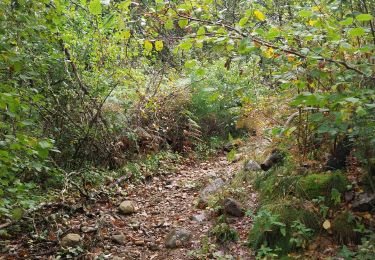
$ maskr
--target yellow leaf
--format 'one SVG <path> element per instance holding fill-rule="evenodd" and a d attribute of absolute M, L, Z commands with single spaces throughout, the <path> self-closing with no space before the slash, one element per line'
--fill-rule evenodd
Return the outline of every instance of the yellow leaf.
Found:
<path fill-rule="evenodd" d="M 323 224 L 323 228 L 327 230 L 331 228 L 331 224 L 329 220 L 325 220 Z"/>
<path fill-rule="evenodd" d="M 295 57 L 291 55 L 289 55 L 288 54 L 287 59 L 289 62 L 295 61 Z"/>
<path fill-rule="evenodd" d="M 147 51 L 151 52 L 149 51 L 152 51 L 153 47 L 152 43 L 150 41 L 146 40 L 144 42 L 144 47 Z"/>
<path fill-rule="evenodd" d="M 264 21 L 266 17 L 265 16 L 261 11 L 257 10 L 255 10 L 254 13 L 254 15 L 258 20 L 263 21 Z"/>
<path fill-rule="evenodd" d="M 155 48 L 157 51 L 161 51 L 163 48 L 163 41 L 159 40 L 155 42 Z"/>
<path fill-rule="evenodd" d="M 309 20 L 308 24 L 311 26 L 314 26 L 317 22 L 317 20 Z"/>
<path fill-rule="evenodd" d="M 272 58 L 274 55 L 274 49 L 273 48 L 269 48 L 265 51 L 264 52 L 265 56 L 268 58 Z"/>
<path fill-rule="evenodd" d="M 315 6 L 311 8 L 313 9 L 311 10 L 315 11 L 319 11 L 320 10 L 320 6 Z"/>
<path fill-rule="evenodd" d="M 130 30 L 127 30 L 123 32 L 123 35 L 125 39 L 129 39 L 131 35 L 131 34 Z"/>

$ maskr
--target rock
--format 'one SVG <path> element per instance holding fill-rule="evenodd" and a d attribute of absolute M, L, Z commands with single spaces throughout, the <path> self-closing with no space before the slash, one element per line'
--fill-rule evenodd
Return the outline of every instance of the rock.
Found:
<path fill-rule="evenodd" d="M 256 162 L 252 160 L 250 160 L 245 164 L 244 169 L 246 171 L 257 171 L 261 170 L 261 169 L 260 165 Z"/>
<path fill-rule="evenodd" d="M 354 199 L 355 195 L 354 191 L 352 190 L 348 191 L 347 190 L 344 194 L 345 201 L 348 202 L 352 201 Z"/>
<path fill-rule="evenodd" d="M 196 214 L 192 216 L 192 220 L 198 222 L 202 222 L 206 220 L 206 215 L 203 213 L 199 213 L 201 214 Z"/>
<path fill-rule="evenodd" d="M 126 239 L 126 238 L 124 234 L 122 233 L 118 233 L 113 235 L 112 236 L 112 240 L 119 244 L 123 245 L 124 243 L 125 245 Z"/>
<path fill-rule="evenodd" d="M 61 246 L 64 247 L 75 247 L 79 245 L 81 241 L 81 236 L 77 234 L 71 233 L 70 233 L 63 237 L 60 243 Z"/>
<path fill-rule="evenodd" d="M 208 198 L 220 189 L 225 184 L 223 180 L 220 178 L 218 178 L 214 180 L 207 186 L 201 191 L 199 200 L 198 205 L 198 207 L 202 209 L 206 207 L 207 207 Z"/>
<path fill-rule="evenodd" d="M 237 147 L 236 146 L 233 142 L 228 142 L 228 143 L 224 145 L 223 149 L 224 151 L 229 152 Z"/>
<path fill-rule="evenodd" d="M 154 242 L 149 242 L 151 243 L 148 243 L 147 247 L 148 245 L 148 247 L 151 251 L 155 251 L 159 250 L 159 246 Z"/>
<path fill-rule="evenodd" d="M 181 228 L 177 228 L 177 229 L 172 230 L 167 236 L 165 240 L 165 246 L 168 248 L 173 248 L 182 247 L 187 246 L 191 238 L 191 234 L 190 232 L 186 230 Z"/>
<path fill-rule="evenodd" d="M 375 204 L 375 194 L 363 193 L 362 193 L 353 201 L 352 206 L 352 210 L 355 211 L 365 212 L 366 211 L 370 211 L 374 208 Z"/>
<path fill-rule="evenodd" d="M 121 203 L 119 207 L 119 211 L 123 214 L 128 215 L 136 212 L 135 206 L 134 205 L 132 201 L 126 200 Z"/>
<path fill-rule="evenodd" d="M 283 153 L 279 150 L 278 149 L 274 149 L 272 152 L 260 166 L 262 170 L 266 171 L 270 169 L 270 168 L 276 164 L 281 162 L 282 161 L 284 157 Z"/>
<path fill-rule="evenodd" d="M 223 204 L 224 212 L 229 215 L 236 217 L 243 217 L 244 215 L 244 211 L 239 203 L 235 200 L 231 198 L 228 198 L 224 200 Z"/>
<path fill-rule="evenodd" d="M 85 226 L 81 228 L 81 231 L 84 233 L 88 233 L 97 231 L 97 227 L 87 227 Z"/>

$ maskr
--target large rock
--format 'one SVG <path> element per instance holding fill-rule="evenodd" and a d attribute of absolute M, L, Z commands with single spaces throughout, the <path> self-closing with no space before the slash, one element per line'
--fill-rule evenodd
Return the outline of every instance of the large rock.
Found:
<path fill-rule="evenodd" d="M 237 201 L 231 198 L 228 198 L 224 200 L 223 204 L 223 208 L 225 213 L 231 216 L 238 217 L 243 217 L 245 213 L 244 209 L 241 206 Z"/>
<path fill-rule="evenodd" d="M 220 178 L 218 178 L 214 180 L 207 186 L 201 191 L 199 200 L 198 205 L 198 207 L 202 209 L 206 207 L 207 207 L 208 200 L 210 196 L 217 192 L 221 187 L 225 185 L 224 181 Z"/>
<path fill-rule="evenodd" d="M 172 248 L 183 247 L 187 245 L 190 241 L 191 237 L 191 233 L 190 232 L 186 230 L 181 228 L 177 228 L 177 229 L 172 230 L 167 236 L 165 240 L 165 246 L 168 248 Z"/>
<path fill-rule="evenodd" d="M 81 241 L 81 236 L 77 234 L 73 233 L 70 233 L 68 234 L 61 239 L 60 245 L 63 247 L 75 247 L 79 245 L 80 245 Z"/>
<path fill-rule="evenodd" d="M 257 171 L 261 170 L 261 169 L 260 165 L 256 162 L 252 160 L 250 160 L 245 164 L 244 169 L 246 171 Z"/>
<path fill-rule="evenodd" d="M 272 152 L 261 165 L 260 164 L 262 170 L 266 171 L 270 169 L 270 168 L 276 164 L 280 163 L 284 159 L 284 155 L 280 150 L 276 149 L 275 148 Z"/>
<path fill-rule="evenodd" d="M 375 194 L 363 193 L 362 193 L 353 201 L 352 206 L 352 210 L 355 211 L 365 212 L 366 211 L 371 211 L 375 206 Z"/>
<path fill-rule="evenodd" d="M 136 212 L 136 209 L 133 202 L 132 201 L 126 200 L 121 203 L 119 207 L 119 211 L 123 214 L 128 215 Z"/>

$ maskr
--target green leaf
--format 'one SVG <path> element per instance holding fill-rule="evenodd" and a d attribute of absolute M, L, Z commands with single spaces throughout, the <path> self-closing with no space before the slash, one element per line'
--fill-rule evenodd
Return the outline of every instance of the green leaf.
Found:
<path fill-rule="evenodd" d="M 174 24 L 172 19 L 171 19 L 167 20 L 167 21 L 164 25 L 165 29 L 170 30 L 174 29 Z"/>
<path fill-rule="evenodd" d="M 191 41 L 186 41 L 180 44 L 180 48 L 186 51 L 190 50 L 192 46 L 192 45 Z"/>
<path fill-rule="evenodd" d="M 352 37 L 356 37 L 363 36 L 365 33 L 365 29 L 361 27 L 356 27 L 358 28 L 353 28 L 349 30 L 348 31 L 348 35 Z"/>
<path fill-rule="evenodd" d="M 196 71 L 196 75 L 198 76 L 202 76 L 206 74 L 204 73 L 206 73 L 204 69 L 200 67 L 200 69 L 199 67 Z"/>
<path fill-rule="evenodd" d="M 367 21 L 371 21 L 373 18 L 374 17 L 370 14 L 360 14 L 356 16 L 356 18 L 357 20 L 362 22 Z"/>
<path fill-rule="evenodd" d="M 102 12 L 102 6 L 100 0 L 92 0 L 89 5 L 89 10 L 91 14 L 96 15 L 100 15 Z"/>
<path fill-rule="evenodd" d="M 200 36 L 205 35 L 206 32 L 204 27 L 203 26 L 199 27 L 199 28 L 197 32 L 197 36 Z"/>
<path fill-rule="evenodd" d="M 299 12 L 299 16 L 302 17 L 306 18 L 307 17 L 311 17 L 313 14 L 313 12 L 308 10 L 302 10 Z"/>
<path fill-rule="evenodd" d="M 363 116 L 367 115 L 367 111 L 361 106 L 358 106 L 356 110 L 356 114 L 359 116 Z"/>
<path fill-rule="evenodd" d="M 341 21 L 340 22 L 341 25 L 346 25 L 344 26 L 348 25 L 351 25 L 353 23 L 354 19 L 351 17 L 346 18 L 345 20 Z"/>
<path fill-rule="evenodd" d="M 192 68 L 196 65 L 196 61 L 194 60 L 189 60 L 187 61 L 186 61 L 184 65 L 186 69 L 187 68 Z"/>
<path fill-rule="evenodd" d="M 238 23 L 240 27 L 244 27 L 246 23 L 247 23 L 249 18 L 248 17 L 244 17 L 240 19 L 239 23 Z"/>
<path fill-rule="evenodd" d="M 237 152 L 233 149 L 227 154 L 227 158 L 228 162 L 232 162 L 234 160 L 236 153 Z"/>
<path fill-rule="evenodd" d="M 188 19 L 181 19 L 178 21 L 178 25 L 181 27 L 179 28 L 183 28 L 187 26 L 188 24 Z"/>
<path fill-rule="evenodd" d="M 285 226 L 281 226 L 283 227 L 280 227 L 280 233 L 283 234 L 281 235 L 285 237 L 286 235 L 286 230 Z"/>
<path fill-rule="evenodd" d="M 38 144 L 40 148 L 45 149 L 49 149 L 53 147 L 53 144 L 45 140 L 42 140 L 41 142 L 40 140 Z"/>

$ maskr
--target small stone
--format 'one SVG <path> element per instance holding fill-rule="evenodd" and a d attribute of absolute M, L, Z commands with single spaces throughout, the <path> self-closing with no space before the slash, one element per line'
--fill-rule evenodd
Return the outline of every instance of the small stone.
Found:
<path fill-rule="evenodd" d="M 355 194 L 353 190 L 349 191 L 346 191 L 344 194 L 345 201 L 348 202 L 352 201 L 354 198 Z"/>
<path fill-rule="evenodd" d="M 79 245 L 81 241 L 81 236 L 77 234 L 71 233 L 70 233 L 63 237 L 60 243 L 61 246 L 64 247 L 75 247 Z"/>
<path fill-rule="evenodd" d="M 260 165 L 256 162 L 252 160 L 250 160 L 245 164 L 244 169 L 246 171 L 257 171 L 261 170 L 261 169 Z"/>
<path fill-rule="evenodd" d="M 119 210 L 122 214 L 129 215 L 136 212 L 136 210 L 133 202 L 128 200 L 127 200 L 125 201 L 124 201 L 120 204 L 119 209 Z"/>
<path fill-rule="evenodd" d="M 141 239 L 139 240 L 135 240 L 134 243 L 135 245 L 140 246 L 141 246 L 145 244 L 145 241 Z"/>
<path fill-rule="evenodd" d="M 112 240 L 119 244 L 125 244 L 126 238 L 124 234 L 123 233 L 120 233 L 112 235 Z"/>
<path fill-rule="evenodd" d="M 177 228 L 177 229 L 172 230 L 167 236 L 165 240 L 165 246 L 168 248 L 173 248 L 182 247 L 188 245 L 189 242 L 191 238 L 191 234 L 190 232 L 186 230 L 181 228 Z"/>
<path fill-rule="evenodd" d="M 159 250 L 159 246 L 155 243 L 154 242 L 150 242 L 148 245 L 148 247 L 151 251 L 155 251 Z"/>
<path fill-rule="evenodd" d="M 225 198 L 223 205 L 224 203 L 224 212 L 229 215 L 236 217 L 243 217 L 244 215 L 244 211 L 239 203 L 235 200 L 231 198 L 227 198 L 226 200 Z"/>
<path fill-rule="evenodd" d="M 203 213 L 199 213 L 201 214 L 196 214 L 192 216 L 192 220 L 198 222 L 202 222 L 206 220 L 206 215 Z"/>
<path fill-rule="evenodd" d="M 81 231 L 84 233 L 88 233 L 97 231 L 97 228 L 95 227 L 87 227 L 85 226 L 81 228 Z"/>

